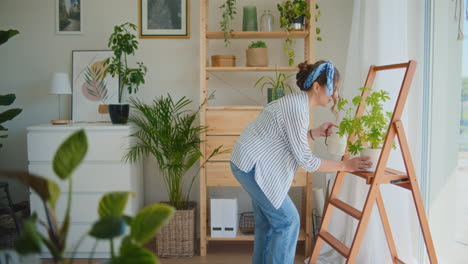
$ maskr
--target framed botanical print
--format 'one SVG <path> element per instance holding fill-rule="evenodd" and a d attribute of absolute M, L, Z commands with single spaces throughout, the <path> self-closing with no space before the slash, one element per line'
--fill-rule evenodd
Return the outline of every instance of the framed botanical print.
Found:
<path fill-rule="evenodd" d="M 190 0 L 139 0 L 139 32 L 140 38 L 190 38 Z"/>
<path fill-rule="evenodd" d="M 72 52 L 72 118 L 74 122 L 110 122 L 109 114 L 105 111 L 101 111 L 109 104 L 118 103 L 118 77 L 113 77 L 105 71 L 107 67 L 104 63 L 105 60 L 113 55 L 113 51 L 109 50 L 76 50 Z"/>
<path fill-rule="evenodd" d="M 56 34 L 78 34 L 82 33 L 83 23 L 82 0 L 56 0 Z"/>

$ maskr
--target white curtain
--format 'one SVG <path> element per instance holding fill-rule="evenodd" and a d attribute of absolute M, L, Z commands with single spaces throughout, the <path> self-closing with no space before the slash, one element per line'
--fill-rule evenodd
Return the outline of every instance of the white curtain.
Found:
<path fill-rule="evenodd" d="M 416 15 L 423 19 L 421 12 L 416 10 L 410 0 L 354 0 L 353 15 L 347 61 L 342 84 L 341 95 L 348 99 L 360 93 L 358 88 L 363 86 L 368 72 L 369 66 L 399 63 L 416 58 L 408 55 L 419 48 L 413 47 L 423 42 L 414 43 L 412 34 L 415 24 L 408 25 L 413 22 Z M 418 226 L 412 199 L 408 191 L 392 186 L 381 186 L 382 193 L 389 218 L 399 257 L 406 263 L 416 263 Z M 375 204 L 372 214 L 356 263 L 363 264 L 380 264 L 393 263 L 383 230 L 377 207 Z M 358 209 L 362 210 L 369 189 L 364 180 L 351 175 L 346 175 L 340 197 L 344 201 Z M 335 209 L 330 226 L 331 233 L 349 247 L 352 242 L 357 225 L 356 220 Z M 386 110 L 391 111 L 397 98 L 403 75 L 403 71 L 397 70 L 382 74 L 378 73 L 374 85 L 374 89 L 383 89 L 389 91 L 393 101 L 386 104 Z M 318 263 L 332 264 L 345 263 L 345 259 L 324 242 Z M 392 152 L 387 166 L 404 172 L 400 149 L 398 148 Z M 412 120 L 415 115 L 407 113 L 409 108 L 419 105 L 409 103 L 402 119 L 405 125 L 418 120 Z M 417 70 L 422 72 L 422 63 L 420 63 Z M 413 82 L 412 89 L 416 86 Z"/>

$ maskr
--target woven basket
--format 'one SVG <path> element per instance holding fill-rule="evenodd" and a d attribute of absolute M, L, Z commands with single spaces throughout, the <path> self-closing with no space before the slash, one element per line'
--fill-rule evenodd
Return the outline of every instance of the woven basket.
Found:
<path fill-rule="evenodd" d="M 156 252 L 159 257 L 186 258 L 194 256 L 195 232 L 195 202 L 190 202 L 190 210 L 178 210 L 174 213 L 173 217 L 160 231 L 156 236 Z"/>

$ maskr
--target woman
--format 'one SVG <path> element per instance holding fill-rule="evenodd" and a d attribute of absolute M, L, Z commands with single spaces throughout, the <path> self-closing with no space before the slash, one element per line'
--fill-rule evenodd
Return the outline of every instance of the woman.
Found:
<path fill-rule="evenodd" d="M 253 264 L 289 264 L 294 262 L 294 258 L 300 223 L 299 215 L 295 206 L 289 197 L 288 192 L 299 165 L 308 172 L 319 171 L 323 172 L 344 171 L 355 171 L 372 167 L 368 157 L 359 157 L 344 161 L 322 160 L 313 155 L 309 147 L 308 140 L 315 140 L 320 137 L 329 135 L 334 124 L 330 123 L 325 123 L 315 129 L 308 130 L 309 120 L 309 110 L 317 106 L 325 107 L 333 101 L 332 112 L 337 100 L 337 85 L 339 81 L 339 72 L 330 61 L 319 61 L 314 64 L 302 63 L 298 65 L 299 71 L 296 76 L 298 86 L 302 92 L 291 94 L 270 103 L 263 109 L 255 121 L 246 126 L 234 147 L 231 157 L 231 167 L 233 174 L 251 197 L 254 211 L 255 233 Z"/>

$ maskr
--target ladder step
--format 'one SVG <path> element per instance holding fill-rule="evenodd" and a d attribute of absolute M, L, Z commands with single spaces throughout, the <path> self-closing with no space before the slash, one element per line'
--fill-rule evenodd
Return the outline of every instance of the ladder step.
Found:
<path fill-rule="evenodd" d="M 348 258 L 350 252 L 349 248 L 345 246 L 342 242 L 337 239 L 332 235 L 328 232 L 324 231 L 326 232 L 321 232 L 320 231 L 319 236 L 345 258 Z"/>
<path fill-rule="evenodd" d="M 349 205 L 342 201 L 338 199 L 331 199 L 330 202 L 331 204 L 344 212 L 358 220 L 360 220 L 362 217 L 362 212 Z"/>
<path fill-rule="evenodd" d="M 406 263 L 402 261 L 398 258 L 396 256 L 395 260 L 396 264 L 406 264 Z"/>

